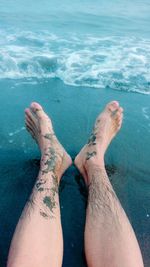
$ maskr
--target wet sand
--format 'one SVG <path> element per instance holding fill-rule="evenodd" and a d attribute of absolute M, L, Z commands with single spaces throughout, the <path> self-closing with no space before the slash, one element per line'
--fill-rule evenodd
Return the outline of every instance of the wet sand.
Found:
<path fill-rule="evenodd" d="M 23 81 L 6 80 L 0 81 L 0 123 L 1 127 L 0 132 L 0 173 L 1 177 L 0 190 L 1 199 L 0 206 L 0 267 L 6 266 L 6 259 L 11 239 L 21 212 L 31 192 L 39 168 L 38 161 L 40 155 L 36 145 L 24 128 L 24 109 L 33 101 L 37 101 L 41 103 L 52 119 L 56 133 L 59 139 L 73 158 L 85 143 L 90 133 L 96 117 L 104 107 L 106 103 L 112 100 L 118 100 L 123 107 L 125 115 L 122 129 L 109 148 L 106 157 L 106 163 L 110 178 L 120 200 L 133 226 L 140 244 L 144 258 L 145 266 L 149 267 L 150 259 L 148 254 L 150 245 L 150 239 L 148 230 L 150 223 L 150 206 L 149 208 L 150 189 L 149 183 L 150 171 L 150 96 L 146 95 L 116 91 L 108 89 L 103 90 L 97 89 L 67 86 L 57 79 L 50 80 L 36 81 L 33 83 L 23 83 Z M 60 188 L 60 194 L 62 221 L 64 236 L 64 260 L 63 267 L 82 267 L 86 266 L 84 258 L 83 239 L 87 193 L 82 177 L 78 173 L 73 165 L 63 176 Z"/>

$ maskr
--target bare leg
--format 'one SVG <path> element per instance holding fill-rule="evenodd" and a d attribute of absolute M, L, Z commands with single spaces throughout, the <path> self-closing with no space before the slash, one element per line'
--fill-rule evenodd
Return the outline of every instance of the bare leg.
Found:
<path fill-rule="evenodd" d="M 9 254 L 8 263 L 8 267 L 61 267 L 62 263 L 63 249 L 62 228 L 61 227 L 58 188 L 61 176 L 71 163 L 71 159 L 58 141 L 54 133 L 50 119 L 48 117 L 38 103 L 32 103 L 29 109 L 26 109 L 26 127 L 38 144 L 41 151 L 41 162 L 40 171 L 31 195 L 30 199 L 25 208 L 17 226 L 12 242 Z"/>
<path fill-rule="evenodd" d="M 86 183 L 89 188 L 89 192 L 87 212 L 85 232 L 85 250 L 87 261 L 89 267 L 143 267 L 143 263 L 140 251 L 134 232 L 120 203 L 111 185 L 106 172 L 104 162 L 104 155 L 108 146 L 113 138 L 121 127 L 123 114 L 123 110 L 115 100 L 107 105 L 104 111 L 98 116 L 92 133 L 88 143 L 81 151 L 74 161 L 76 165 L 84 177 Z"/>

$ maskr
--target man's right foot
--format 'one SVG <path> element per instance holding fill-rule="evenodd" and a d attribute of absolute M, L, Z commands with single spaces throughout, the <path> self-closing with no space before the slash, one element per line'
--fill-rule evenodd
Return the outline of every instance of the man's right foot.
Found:
<path fill-rule="evenodd" d="M 51 121 L 47 114 L 43 110 L 42 106 L 35 102 L 30 105 L 30 107 L 25 110 L 25 119 L 26 127 L 28 131 L 38 144 L 41 151 L 42 158 L 41 161 L 42 169 L 44 164 L 44 168 L 43 172 L 49 172 L 51 171 L 57 174 L 58 180 L 59 183 L 59 179 L 65 171 L 71 164 L 72 162 L 71 158 L 60 143 L 57 138 L 54 132 Z"/>
<path fill-rule="evenodd" d="M 120 104 L 116 101 L 112 101 L 106 106 L 104 110 L 98 117 L 95 123 L 95 125 L 92 133 L 87 143 L 80 152 L 75 159 L 75 164 L 83 176 L 85 180 L 86 184 L 89 184 L 88 177 L 87 173 L 92 166 L 93 169 L 93 166 L 98 166 L 104 168 L 104 156 L 107 149 L 110 143 L 120 129 L 122 124 L 123 114 L 123 109 L 118 105 Z"/>

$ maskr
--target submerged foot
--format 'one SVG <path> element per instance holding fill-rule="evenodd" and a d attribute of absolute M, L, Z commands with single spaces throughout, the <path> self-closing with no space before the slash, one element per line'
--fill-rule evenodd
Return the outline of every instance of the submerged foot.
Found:
<path fill-rule="evenodd" d="M 38 103 L 34 102 L 30 105 L 30 107 L 25 110 L 25 119 L 26 127 L 28 131 L 38 144 L 41 151 L 42 159 L 41 158 L 41 163 L 46 165 L 45 172 L 53 171 L 60 178 L 65 171 L 69 166 L 70 166 L 72 162 L 71 158 L 59 142 L 54 132 L 51 121 L 47 114 L 44 111 L 42 107 Z"/>
<path fill-rule="evenodd" d="M 120 104 L 116 101 L 112 101 L 107 105 L 102 113 L 97 117 L 94 128 L 88 141 L 88 142 L 83 148 L 80 152 L 75 159 L 75 164 L 83 176 L 87 184 L 89 183 L 88 179 L 87 172 L 91 166 L 99 166 L 104 167 L 104 156 L 107 149 L 110 143 L 120 129 L 122 124 L 123 114 L 123 109 L 118 105 Z"/>

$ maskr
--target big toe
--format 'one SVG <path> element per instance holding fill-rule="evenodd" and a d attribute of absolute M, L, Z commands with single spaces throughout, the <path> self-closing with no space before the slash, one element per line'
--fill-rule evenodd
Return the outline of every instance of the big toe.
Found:
<path fill-rule="evenodd" d="M 49 117 L 44 111 L 42 107 L 39 103 L 33 102 L 32 104 L 31 102 L 30 109 L 31 111 L 34 115 L 37 120 L 40 124 L 42 126 L 44 126 L 44 131 L 46 126 L 47 130 L 53 132 L 53 128 L 51 120 Z"/>
<path fill-rule="evenodd" d="M 119 103 L 117 101 L 113 101 L 109 103 L 108 103 L 106 107 L 106 110 L 113 112 L 117 110 L 119 107 Z"/>
<path fill-rule="evenodd" d="M 48 118 L 47 114 L 45 113 L 42 107 L 39 103 L 35 102 L 32 102 L 30 106 L 31 111 L 37 116 L 37 118 L 41 119 L 46 118 Z"/>

